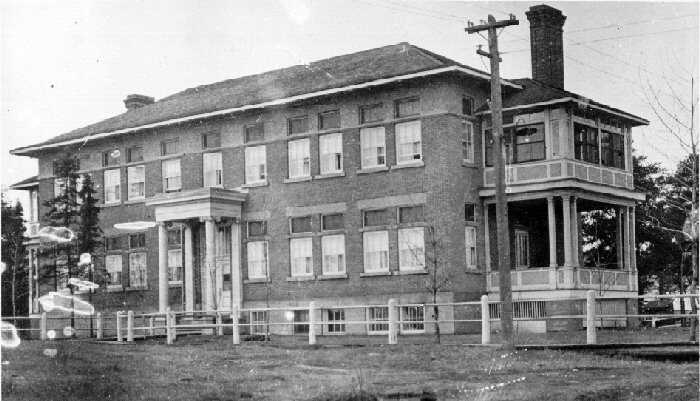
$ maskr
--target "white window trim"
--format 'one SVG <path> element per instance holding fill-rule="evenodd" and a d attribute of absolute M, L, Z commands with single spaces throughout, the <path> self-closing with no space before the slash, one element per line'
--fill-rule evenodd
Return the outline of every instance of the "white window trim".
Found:
<path fill-rule="evenodd" d="M 515 246 L 516 268 L 523 269 L 530 267 L 530 261 L 529 238 L 529 233 L 524 230 L 520 230 L 516 229 L 514 232 L 515 242 Z M 520 242 L 519 244 L 519 239 L 521 236 L 526 238 L 527 247 L 525 248 L 526 256 L 525 264 L 520 264 L 518 260 L 519 252 L 518 253 Z"/>
<path fill-rule="evenodd" d="M 342 133 L 332 133 L 319 136 L 319 159 L 320 163 L 319 170 L 321 175 L 327 174 L 331 174 L 343 172 L 344 168 L 343 141 L 343 137 Z M 324 140 L 333 140 L 330 138 L 334 138 L 339 136 L 340 140 L 340 147 L 339 152 L 329 153 L 322 153 L 324 148 L 323 144 Z M 332 165 L 335 165 L 335 155 L 340 154 L 340 169 L 324 170 L 324 157 L 328 157 L 328 155 L 332 155 L 334 157 Z"/>
<path fill-rule="evenodd" d="M 267 175 L 266 152 L 266 145 L 260 145 L 256 146 L 247 146 L 244 151 L 244 176 L 245 184 L 249 185 L 254 184 L 261 184 L 267 182 Z M 263 157 L 264 159 L 262 175 L 257 167 L 258 168 L 260 164 L 253 166 L 248 164 L 250 158 L 248 155 L 249 149 L 253 152 L 253 149 L 262 149 Z M 254 180 L 249 180 L 249 168 L 256 167 L 256 176 L 263 175 L 263 178 L 257 178 Z"/>
<path fill-rule="evenodd" d="M 261 276 L 251 276 L 250 262 L 251 262 L 249 249 L 247 244 L 246 247 L 246 266 L 248 278 L 253 280 L 260 279 L 269 279 L 269 250 L 267 241 L 250 241 L 246 244 L 259 243 L 263 243 L 265 258 L 265 275 Z"/>
<path fill-rule="evenodd" d="M 477 263 L 478 263 L 477 259 L 476 250 L 476 227 L 472 226 L 465 226 L 465 262 L 467 269 L 473 270 L 477 268 Z M 472 246 L 473 248 L 474 256 L 473 258 L 475 262 L 474 264 L 471 264 L 470 261 L 472 259 L 470 253 Z M 469 244 L 469 238 L 474 239 L 474 244 Z M 470 231 L 472 233 L 470 238 Z"/>
<path fill-rule="evenodd" d="M 399 309 L 399 319 L 402 323 L 399 324 L 400 332 L 402 334 L 416 334 L 425 333 L 426 320 L 425 319 L 425 306 L 423 305 L 417 306 L 419 305 L 412 305 L 408 306 L 401 306 Z M 404 309 L 411 307 L 418 307 L 423 309 L 423 321 L 405 321 Z M 422 323 L 423 329 L 405 329 L 404 326 L 405 325 L 417 324 L 415 323 Z"/>
<path fill-rule="evenodd" d="M 347 274 L 346 265 L 346 255 L 345 234 L 337 234 L 335 235 L 326 235 L 321 237 L 322 261 L 322 275 L 340 275 Z M 342 242 L 343 253 L 342 254 L 342 266 L 338 266 L 340 271 L 334 271 L 332 272 L 327 270 L 326 259 L 325 246 L 325 242 L 336 238 L 340 238 Z"/>
<path fill-rule="evenodd" d="M 145 199 L 145 195 L 146 191 L 145 184 L 146 180 L 145 179 L 146 174 L 145 171 L 145 165 L 138 165 L 132 166 L 127 167 L 127 200 L 140 200 Z M 144 189 L 143 191 L 143 195 L 133 195 L 131 188 L 132 182 L 131 178 L 130 171 L 134 171 L 139 168 L 143 168 L 143 181 L 137 181 L 134 183 L 139 183 L 143 182 Z"/>
<path fill-rule="evenodd" d="M 414 164 L 419 162 L 423 160 L 422 144 L 422 125 L 420 120 L 413 120 L 405 122 L 395 124 L 395 138 L 396 164 L 399 165 Z M 409 158 L 411 159 L 401 161 L 400 159 L 402 155 L 400 151 L 401 144 L 399 141 L 399 127 L 413 125 L 415 124 L 418 125 L 420 149 L 420 159 Z M 415 153 L 411 153 L 412 156 Z M 413 144 L 414 142 L 410 142 Z"/>
<path fill-rule="evenodd" d="M 171 251 L 172 252 L 179 252 L 180 254 L 180 265 L 178 266 L 173 266 L 171 267 L 176 267 L 177 269 L 181 269 L 183 268 L 182 261 L 182 255 L 183 253 L 181 248 L 179 249 L 169 249 L 167 252 L 168 262 L 167 266 L 168 270 L 169 273 L 171 269 L 170 263 L 169 265 Z M 183 283 L 182 276 L 180 280 L 170 280 L 170 278 L 168 278 L 168 283 L 172 285 L 176 285 L 181 284 Z"/>
<path fill-rule="evenodd" d="M 106 284 L 108 289 L 121 289 L 123 286 L 123 256 L 120 254 L 109 254 L 105 256 L 105 268 L 107 272 L 110 277 L 110 281 Z M 120 261 L 120 266 L 121 268 L 119 272 L 120 276 L 120 284 L 111 284 L 111 272 L 115 270 L 109 270 L 107 263 L 107 258 L 115 258 L 118 257 Z"/>
<path fill-rule="evenodd" d="M 387 164 L 386 136 L 386 132 L 383 126 L 378 127 L 362 128 L 360 131 L 360 145 L 361 169 L 367 169 L 379 167 L 385 167 Z M 382 147 L 384 151 L 383 155 L 384 161 L 382 164 L 376 162 L 380 153 L 376 151 L 377 148 L 368 147 L 364 146 L 363 135 L 364 132 L 371 132 L 372 135 L 378 135 L 379 130 L 381 130 L 383 138 L 383 145 Z M 371 164 L 365 164 L 365 151 L 371 151 L 373 156 Z M 369 133 L 364 135 L 370 135 Z"/>
<path fill-rule="evenodd" d="M 380 230 L 376 231 L 367 231 L 363 233 L 363 272 L 368 273 L 389 272 L 390 268 L 389 263 L 389 257 L 388 255 L 389 251 L 388 230 Z M 365 240 L 368 235 L 376 234 L 377 233 L 383 233 L 386 241 L 386 248 L 387 256 L 386 265 L 386 269 L 368 269 L 367 256 L 367 248 Z"/>
<path fill-rule="evenodd" d="M 299 178 L 306 178 L 311 176 L 311 166 L 310 143 L 310 138 L 304 138 L 302 139 L 292 140 L 288 142 L 287 150 L 288 164 L 288 178 L 292 179 Z M 305 149 L 305 152 L 302 158 L 294 161 L 301 161 L 301 167 L 298 172 L 298 174 L 292 174 L 293 170 L 293 167 L 298 167 L 292 165 L 292 161 L 291 152 L 292 147 L 298 145 L 296 144 L 300 144 L 300 148 Z M 308 160 L 308 171 L 304 171 L 305 161 Z"/>
<path fill-rule="evenodd" d="M 425 235 L 423 227 L 413 227 L 411 228 L 402 228 L 398 230 L 398 237 L 399 259 L 399 271 L 421 271 L 426 269 L 425 256 Z M 422 264 L 415 266 L 406 266 L 401 264 L 402 260 L 401 256 L 401 251 L 407 249 L 402 247 L 406 241 L 402 241 L 402 234 L 405 235 L 411 232 L 418 232 L 420 231 L 422 239 L 423 245 L 421 252 L 422 260 Z M 416 257 L 415 253 L 413 256 Z"/>
<path fill-rule="evenodd" d="M 466 143 L 467 143 L 466 136 L 466 126 L 470 126 L 471 138 L 471 145 L 469 149 L 470 150 L 465 158 L 463 154 L 463 161 L 467 162 L 468 163 L 474 163 L 474 158 L 475 152 L 474 147 L 474 136 L 475 136 L 473 123 L 469 121 L 464 121 L 465 127 L 465 132 L 462 134 L 464 135 L 463 142 L 463 147 L 465 142 Z"/>
<path fill-rule="evenodd" d="M 148 287 L 148 266 L 147 253 L 142 251 L 143 252 L 132 252 L 128 254 L 128 261 L 129 281 L 129 288 L 147 289 Z M 145 277 L 145 281 L 142 286 L 136 287 L 133 286 L 131 280 L 131 255 L 135 255 L 133 254 L 143 254 L 145 263 L 144 267 Z"/>
<path fill-rule="evenodd" d="M 313 252 L 313 237 L 301 237 L 299 238 L 291 238 L 289 242 L 290 246 L 290 251 L 289 249 L 290 257 L 290 277 L 313 277 L 314 273 Z M 311 256 L 310 254 L 311 261 L 310 272 L 306 272 L 302 274 L 295 272 L 294 265 L 294 259 L 292 255 L 292 249 L 293 251 L 292 243 L 299 241 L 307 241 L 311 242 Z"/>
<path fill-rule="evenodd" d="M 221 152 L 204 152 L 202 160 L 202 169 L 203 187 L 223 187 L 223 158 Z M 215 182 L 213 184 L 207 183 L 207 179 L 208 173 L 211 174 L 212 170 L 208 170 L 207 167 L 206 159 L 215 157 L 212 155 L 218 155 L 218 168 L 214 169 L 213 172 Z M 221 181 L 217 183 L 216 181 Z"/>
<path fill-rule="evenodd" d="M 161 165 L 162 173 L 161 171 L 162 180 L 163 192 L 179 191 L 182 187 L 182 169 L 181 160 L 177 158 L 173 159 L 163 160 Z M 165 166 L 168 164 L 174 164 L 176 161 L 178 165 L 179 175 L 177 176 L 165 176 Z M 167 185 L 169 178 L 174 178 L 179 177 L 179 184 L 177 187 L 169 188 Z"/>
<path fill-rule="evenodd" d="M 366 320 L 369 322 L 366 327 L 368 335 L 385 335 L 389 332 L 388 328 L 389 326 L 388 307 L 380 306 L 374 306 L 366 308 Z M 371 320 L 370 311 L 371 308 L 386 308 L 387 314 L 387 321 L 381 320 Z M 374 324 L 386 324 L 388 330 L 372 330 L 371 327 Z"/>
<path fill-rule="evenodd" d="M 117 204 L 121 202 L 121 170 L 118 168 L 114 168 L 112 169 L 108 169 L 104 170 L 103 176 L 104 182 L 103 181 L 104 191 L 104 204 Z M 108 174 L 113 174 L 111 173 L 116 172 L 115 176 L 116 175 L 118 182 L 115 186 L 115 199 L 109 200 L 107 195 L 108 191 L 108 187 L 106 183 L 107 179 L 106 179 Z"/>
<path fill-rule="evenodd" d="M 324 334 L 331 335 L 345 335 L 347 330 L 346 317 L 345 309 L 341 308 L 329 308 L 324 310 L 323 318 L 325 327 Z M 343 316 L 343 320 L 328 320 L 328 313 L 330 310 L 335 311 L 341 311 Z M 342 331 L 330 331 L 330 325 L 342 325 Z"/>

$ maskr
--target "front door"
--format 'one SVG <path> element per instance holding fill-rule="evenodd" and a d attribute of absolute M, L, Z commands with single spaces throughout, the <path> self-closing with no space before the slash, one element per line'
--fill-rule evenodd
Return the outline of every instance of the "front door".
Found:
<path fill-rule="evenodd" d="M 224 226 L 219 226 L 216 231 L 216 256 L 215 260 L 216 264 L 215 281 L 215 301 L 218 310 L 229 310 L 231 305 L 231 228 L 229 224 Z"/>

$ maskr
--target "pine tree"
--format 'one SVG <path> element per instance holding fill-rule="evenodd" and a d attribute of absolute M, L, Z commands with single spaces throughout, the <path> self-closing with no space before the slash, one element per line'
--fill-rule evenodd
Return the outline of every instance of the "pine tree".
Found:
<path fill-rule="evenodd" d="M 10 311 L 13 317 L 26 315 L 28 311 L 28 304 L 26 300 L 28 293 L 28 267 L 26 261 L 26 250 L 24 244 L 25 238 L 24 234 L 26 229 L 24 225 L 23 214 L 23 209 L 20 203 L 13 205 L 7 204 L 3 196 L 1 200 L 1 223 L 2 239 L 1 258 L 6 267 L 2 275 L 2 308 L 4 316 L 6 311 Z"/>

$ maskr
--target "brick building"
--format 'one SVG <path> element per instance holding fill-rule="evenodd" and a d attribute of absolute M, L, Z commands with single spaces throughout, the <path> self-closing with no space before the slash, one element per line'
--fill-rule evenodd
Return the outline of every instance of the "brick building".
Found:
<path fill-rule="evenodd" d="M 53 175 L 52 161 L 69 153 L 78 156 L 81 174 L 90 174 L 101 194 L 100 218 L 105 237 L 105 251 L 93 259 L 109 273 L 108 282 L 92 297 L 97 310 L 229 310 L 233 307 L 304 307 L 313 299 L 323 309 L 323 321 L 386 320 L 385 306 L 343 311 L 333 307 L 345 305 L 385 305 L 389 298 L 416 304 L 432 301 L 424 286 L 434 258 L 450 283 L 439 292 L 439 302 L 477 300 L 484 292 L 498 297 L 496 265 L 494 192 L 488 111 L 489 74 L 405 42 L 311 63 L 192 88 L 156 101 L 148 96 L 130 95 L 125 99 L 126 113 L 11 152 L 38 159 L 39 174 L 12 187 L 30 191 L 29 230 L 35 234 L 45 212 L 40 204 L 63 188 Z M 644 197 L 634 191 L 632 178 L 631 129 L 648 121 L 564 90 L 562 31 L 565 16 L 549 6 L 534 6 L 527 14 L 531 27 L 533 79 L 502 80 L 505 129 L 511 138 L 508 147 L 508 191 L 514 298 L 565 298 L 602 285 L 613 295 L 637 291 L 634 261 L 634 203 Z M 614 209 L 617 220 L 616 260 L 605 270 L 588 268 L 579 227 L 587 210 Z M 419 306 L 401 307 L 401 320 L 416 321 L 403 327 L 406 331 L 429 330 L 430 313 Z M 62 285 L 57 282 L 32 282 L 29 308 L 38 312 L 37 296 Z M 115 223 L 156 222 L 156 227 L 125 231 L 115 228 Z M 383 325 L 343 326 L 350 333 L 379 332 Z M 33 249 L 29 259 L 34 270 L 53 267 L 53 261 L 38 260 Z M 264 317 L 253 311 L 243 318 L 260 322 Z M 308 320 L 303 311 L 296 312 L 293 321 Z M 294 330 L 293 326 L 275 329 L 284 334 Z M 567 309 L 554 302 L 547 309 Z M 38 247 L 38 238 L 31 239 L 30 248 Z M 449 319 L 453 312 L 446 308 L 442 316 Z"/>

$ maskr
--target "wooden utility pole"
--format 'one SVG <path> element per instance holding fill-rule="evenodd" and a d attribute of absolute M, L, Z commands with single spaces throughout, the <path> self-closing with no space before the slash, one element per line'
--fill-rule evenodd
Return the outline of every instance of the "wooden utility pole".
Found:
<path fill-rule="evenodd" d="M 491 94 L 490 105 L 492 122 L 491 130 L 494 143 L 493 150 L 493 160 L 495 165 L 496 185 L 495 197 L 496 203 L 496 218 L 500 299 L 502 306 L 500 320 L 503 337 L 503 345 L 508 348 L 514 347 L 512 287 L 511 286 L 511 268 L 510 245 L 507 209 L 507 203 L 505 195 L 505 163 L 503 147 L 502 112 L 501 80 L 499 71 L 500 55 L 498 49 L 498 40 L 497 29 L 520 24 L 512 13 L 509 20 L 497 21 L 492 15 L 488 15 L 488 21 L 479 25 L 469 22 L 465 32 L 472 34 L 487 30 L 488 34 L 489 53 L 485 52 L 479 48 L 477 54 L 490 58 L 491 76 L 490 80 Z"/>

